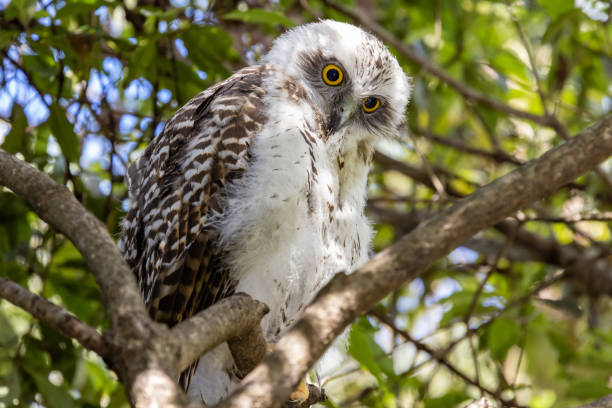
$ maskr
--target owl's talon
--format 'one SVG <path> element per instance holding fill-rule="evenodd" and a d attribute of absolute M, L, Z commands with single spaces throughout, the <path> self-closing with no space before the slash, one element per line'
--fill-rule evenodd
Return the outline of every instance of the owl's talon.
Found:
<path fill-rule="evenodd" d="M 289 408 L 307 408 L 319 402 L 325 401 L 327 397 L 324 389 L 312 384 L 308 384 L 304 381 L 301 381 L 296 390 L 290 395 L 289 399 L 285 402 L 284 407 Z"/>
<path fill-rule="evenodd" d="M 303 379 L 299 384 L 295 391 L 291 393 L 287 402 L 290 405 L 287 405 L 292 407 L 299 406 L 304 402 L 308 400 L 309 394 L 309 389 L 308 385 Z"/>

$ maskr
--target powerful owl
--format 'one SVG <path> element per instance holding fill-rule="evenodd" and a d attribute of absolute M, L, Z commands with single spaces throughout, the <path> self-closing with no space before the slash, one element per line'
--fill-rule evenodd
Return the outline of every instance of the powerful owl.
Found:
<path fill-rule="evenodd" d="M 270 311 L 261 324 L 267 340 L 274 343 L 295 320 L 321 287 L 338 271 L 351 271 L 367 259 L 372 230 L 364 214 L 367 177 L 376 140 L 398 135 L 410 93 L 409 82 L 395 58 L 378 39 L 354 26 L 334 21 L 322 21 L 298 27 L 280 36 L 259 64 L 240 70 L 226 80 L 202 92 L 177 111 L 128 172 L 130 210 L 124 220 L 120 246 L 137 279 L 151 317 L 172 326 L 234 292 L 244 292 L 268 305 Z M 191 398 L 215 404 L 238 384 L 229 347 L 225 343 L 201 358 L 198 365 L 180 377 Z"/>

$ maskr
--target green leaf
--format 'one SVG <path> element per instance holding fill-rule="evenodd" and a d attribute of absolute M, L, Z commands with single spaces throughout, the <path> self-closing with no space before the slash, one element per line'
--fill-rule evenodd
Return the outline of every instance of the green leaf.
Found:
<path fill-rule="evenodd" d="M 20 395 L 21 389 L 21 377 L 18 371 L 13 367 L 13 371 L 8 374 L 0 377 L 0 384 L 5 387 L 7 387 L 6 393 L 2 393 L 0 396 L 0 406 L 4 406 L 9 407 L 14 405 L 13 401 L 18 399 Z"/>
<path fill-rule="evenodd" d="M 2 145 L 3 149 L 12 154 L 19 152 L 26 153 L 27 138 L 26 135 L 27 119 L 23 109 L 19 104 L 15 103 L 13 105 L 13 111 L 11 117 L 11 128 Z"/>
<path fill-rule="evenodd" d="M 559 360 L 560 364 L 565 365 L 569 363 L 576 357 L 576 353 L 571 345 L 563 334 L 551 330 L 549 333 L 549 339 L 558 352 L 559 354 Z"/>
<path fill-rule="evenodd" d="M 68 120 L 64 110 L 57 102 L 53 102 L 50 107 L 49 123 L 53 134 L 61 148 L 62 152 L 68 161 L 73 162 L 78 162 L 80 151 L 79 142 L 73 126 Z"/>
<path fill-rule="evenodd" d="M 466 393 L 459 391 L 455 391 L 451 390 L 448 393 L 441 397 L 435 398 L 427 398 L 424 400 L 425 408 L 450 408 L 455 406 L 460 403 L 469 399 L 469 397 Z"/>
<path fill-rule="evenodd" d="M 22 56 L 23 64 L 29 72 L 35 74 L 48 80 L 56 74 L 57 69 L 57 65 L 53 59 L 51 51 L 46 47 L 37 47 L 41 52 L 37 55 L 26 55 Z"/>
<path fill-rule="evenodd" d="M 530 408 L 549 408 L 553 407 L 556 400 L 557 396 L 554 391 L 550 390 L 545 390 L 542 392 L 538 393 L 532 397 L 529 404 Z"/>
<path fill-rule="evenodd" d="M 29 22 L 34 14 L 36 10 L 36 0 L 12 0 L 9 4 L 5 12 L 5 17 L 7 20 L 17 18 L 23 26 L 27 26 Z"/>
<path fill-rule="evenodd" d="M 539 2 L 542 6 L 552 17 L 556 17 L 566 13 L 574 9 L 574 0 L 539 0 Z"/>
<path fill-rule="evenodd" d="M 228 20 L 233 20 L 242 21 L 248 23 L 271 25 L 277 25 L 279 24 L 289 28 L 295 26 L 295 24 L 283 14 L 277 11 L 270 11 L 259 8 L 255 8 L 244 11 L 236 10 L 226 14 L 221 18 Z"/>
<path fill-rule="evenodd" d="M 65 240 L 62 244 L 54 254 L 53 258 L 50 265 L 51 267 L 72 266 L 86 266 L 81 255 L 74 245 L 69 240 Z"/>
<path fill-rule="evenodd" d="M 122 386 L 117 386 L 111 394 L 110 397 L 110 403 L 107 408 L 129 408 L 129 406 L 124 390 Z"/>
<path fill-rule="evenodd" d="M 130 59 L 130 65 L 128 80 L 134 79 L 143 76 L 148 80 L 154 80 L 156 75 L 156 63 L 155 59 L 157 54 L 156 42 L 152 40 L 147 40 L 135 50 Z"/>
<path fill-rule="evenodd" d="M 17 38 L 19 34 L 19 32 L 13 31 L 3 29 L 0 33 L 0 49 L 4 49 L 7 46 L 14 42 Z"/>
<path fill-rule="evenodd" d="M 548 334 L 552 323 L 544 315 L 538 315 L 529 322 L 525 331 L 525 344 L 524 349 L 526 352 L 528 367 L 530 374 L 541 381 L 551 381 L 562 368 L 559 364 L 559 354 L 556 348 L 552 344 Z"/>
<path fill-rule="evenodd" d="M 366 318 L 362 318 L 352 327 L 349 339 L 349 353 L 360 363 L 371 372 L 378 381 L 381 388 L 387 388 L 387 383 L 389 379 L 393 379 L 395 376 L 393 369 L 393 364 L 391 360 L 374 340 L 373 337 L 376 329 L 372 327 Z"/>
<path fill-rule="evenodd" d="M 65 19 L 69 17 L 87 16 L 101 6 L 97 1 L 78 1 L 72 0 L 57 10 L 57 18 L 61 19 Z"/>
<path fill-rule="evenodd" d="M 535 298 L 540 302 L 545 304 L 553 308 L 568 314 L 573 317 L 579 317 L 582 315 L 582 311 L 578 305 L 575 300 L 569 298 L 561 299 L 555 299 Z"/>
<path fill-rule="evenodd" d="M 235 59 L 236 53 L 232 46 L 232 39 L 227 32 L 218 27 L 204 26 L 206 27 L 193 27 L 183 32 L 182 38 L 189 53 L 189 57 L 196 67 L 196 68 L 204 71 L 208 74 L 208 78 L 212 80 L 220 79 L 230 73 L 222 62 Z"/>
<path fill-rule="evenodd" d="M 509 77 L 515 77 L 525 82 L 530 81 L 530 73 L 528 68 L 512 51 L 504 50 L 499 50 L 490 61 L 493 67 L 500 72 Z"/>
<path fill-rule="evenodd" d="M 0 325 L 3 329 L 0 332 L 0 353 L 9 350 L 13 350 L 18 343 L 19 339 L 12 326 L 10 322 L 3 313 L 0 313 Z"/>
<path fill-rule="evenodd" d="M 598 380 L 579 380 L 570 385 L 568 392 L 568 396 L 588 400 L 597 399 L 602 397 L 608 394 L 612 393 L 612 389 L 607 386 L 605 379 L 600 379 Z"/>
<path fill-rule="evenodd" d="M 467 290 L 463 290 L 453 293 L 452 295 L 445 299 L 445 302 L 451 306 L 449 310 L 445 313 L 440 322 L 440 327 L 445 327 L 451 323 L 464 318 L 468 311 L 473 301 L 475 295 L 475 291 Z M 485 297 L 481 296 L 473 311 L 472 315 L 476 316 L 497 311 L 498 309 L 492 306 L 483 306 L 481 303 Z"/>
<path fill-rule="evenodd" d="M 488 329 L 487 336 L 487 343 L 492 354 L 495 359 L 501 362 L 503 362 L 510 347 L 517 343 L 519 339 L 520 329 L 519 325 L 514 321 L 499 317 L 493 322 Z"/>
<path fill-rule="evenodd" d="M 393 240 L 395 233 L 394 229 L 391 225 L 387 224 L 378 224 L 375 228 L 376 233 L 373 240 L 372 244 L 375 250 L 379 251 L 385 248 L 391 244 Z"/>
<path fill-rule="evenodd" d="M 28 207 L 21 198 L 9 192 L 0 192 L 0 224 L 7 225 L 5 224 L 11 221 L 14 221 L 18 218 L 25 216 L 29 211 Z"/>
<path fill-rule="evenodd" d="M 76 408 L 78 406 L 67 390 L 62 387 L 59 387 L 49 382 L 46 376 L 38 372 L 28 369 L 27 370 L 36 384 L 46 403 L 52 408 Z"/>

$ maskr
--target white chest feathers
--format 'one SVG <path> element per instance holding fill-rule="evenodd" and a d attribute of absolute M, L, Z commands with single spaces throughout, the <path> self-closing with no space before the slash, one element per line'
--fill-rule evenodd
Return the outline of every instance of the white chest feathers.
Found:
<path fill-rule="evenodd" d="M 239 281 L 235 291 L 246 293 L 268 305 L 271 310 L 262 323 L 267 340 L 274 341 L 296 319 L 299 313 L 336 272 L 349 272 L 357 265 L 366 260 L 370 241 L 370 227 L 363 213 L 367 173 L 369 168 L 370 151 L 365 142 L 341 143 L 331 146 L 313 126 L 316 114 L 308 104 L 288 103 L 280 98 L 277 103 L 272 98 L 270 108 L 275 110 L 275 117 L 282 117 L 283 121 L 269 122 L 253 142 L 251 149 L 251 160 L 243 178 L 230 187 L 224 215 L 217 223 L 222 244 L 230 255 L 228 261 L 233 277 Z"/>

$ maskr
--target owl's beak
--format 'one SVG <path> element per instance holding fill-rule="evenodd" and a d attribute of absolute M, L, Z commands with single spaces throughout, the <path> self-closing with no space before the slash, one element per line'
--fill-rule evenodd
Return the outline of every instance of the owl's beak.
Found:
<path fill-rule="evenodd" d="M 327 125 L 327 133 L 328 135 L 338 131 L 346 124 L 353 113 L 354 106 L 354 102 L 351 98 L 347 98 L 342 104 L 333 110 L 330 114 L 328 118 Z"/>

